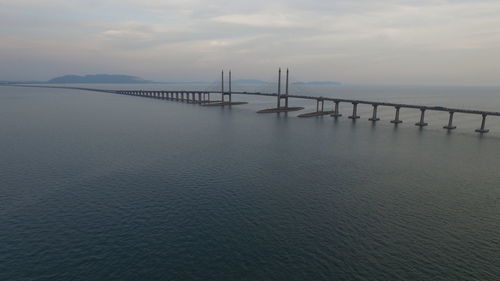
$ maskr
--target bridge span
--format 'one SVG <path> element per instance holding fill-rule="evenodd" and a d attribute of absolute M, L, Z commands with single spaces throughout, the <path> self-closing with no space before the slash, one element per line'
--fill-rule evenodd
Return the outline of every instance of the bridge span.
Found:
<path fill-rule="evenodd" d="M 281 91 L 281 70 L 280 68 L 278 82 L 278 90 L 276 93 L 232 91 L 231 84 L 231 72 L 229 72 L 229 88 L 226 92 L 224 89 L 224 74 L 222 71 L 222 77 L 221 90 L 217 91 L 179 90 L 110 90 L 80 87 L 60 86 L 34 85 L 8 84 L 7 86 L 35 87 L 68 89 L 90 91 L 134 96 L 155 98 L 197 104 L 204 106 L 229 106 L 245 104 L 248 102 L 240 102 L 231 100 L 233 95 L 246 96 L 257 96 L 272 97 L 276 98 L 276 107 L 274 108 L 260 110 L 258 113 L 274 113 L 298 111 L 303 109 L 303 107 L 293 107 L 289 106 L 289 99 L 312 100 L 316 102 L 316 111 L 298 115 L 298 117 L 311 117 L 329 115 L 337 119 L 342 116 L 339 110 L 340 103 L 347 103 L 352 105 L 352 113 L 347 117 L 354 121 L 360 118 L 357 112 L 358 106 L 360 104 L 372 106 L 372 114 L 368 120 L 372 122 L 380 121 L 377 115 L 379 107 L 391 107 L 395 109 L 394 119 L 389 121 L 397 126 L 404 121 L 400 119 L 400 109 L 415 109 L 420 111 L 420 117 L 415 126 L 422 127 L 429 125 L 425 120 L 425 112 L 430 111 L 449 112 L 449 119 L 447 124 L 443 128 L 447 130 L 451 130 L 456 129 L 453 120 L 455 113 L 478 115 L 482 117 L 480 127 L 474 131 L 482 134 L 490 132 L 485 127 L 487 116 L 500 116 L 500 112 L 454 108 L 434 106 L 396 103 L 340 98 L 318 96 L 297 95 L 289 94 L 289 84 L 288 77 L 289 71 L 286 72 L 286 81 L 284 94 Z M 331 110 L 325 110 L 325 102 L 331 102 L 332 106 Z"/>

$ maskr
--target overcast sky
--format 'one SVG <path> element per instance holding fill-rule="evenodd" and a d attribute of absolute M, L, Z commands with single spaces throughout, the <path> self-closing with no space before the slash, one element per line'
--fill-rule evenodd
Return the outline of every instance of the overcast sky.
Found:
<path fill-rule="evenodd" d="M 325 0 L 313 1 L 285 0 L 274 1 L 254 0 L 54 0 L 0 0 L 0 80 L 46 79 L 65 74 L 118 73 L 135 75 L 148 79 L 163 81 L 188 80 L 215 80 L 221 68 L 232 68 L 234 78 L 272 79 L 278 66 L 289 67 L 298 80 L 334 80 L 346 83 L 443 84 L 468 85 L 500 85 L 500 1 L 434 0 L 405 1 L 387 0 Z"/>

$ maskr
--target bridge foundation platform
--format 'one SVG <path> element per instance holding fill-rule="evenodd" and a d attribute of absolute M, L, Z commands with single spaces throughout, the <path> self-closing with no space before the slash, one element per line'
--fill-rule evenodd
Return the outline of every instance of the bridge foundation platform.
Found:
<path fill-rule="evenodd" d="M 206 102 L 201 104 L 203 106 L 228 106 L 237 105 L 248 104 L 248 102 L 238 102 L 220 101 L 214 101 L 210 102 Z"/>
<path fill-rule="evenodd" d="M 304 109 L 304 107 L 283 107 L 279 108 L 275 108 L 265 109 L 257 111 L 257 113 L 284 113 L 288 112 L 299 111 Z"/>
<path fill-rule="evenodd" d="M 314 112 L 302 114 L 298 115 L 298 117 L 303 118 L 311 117 L 315 117 L 327 115 L 330 115 L 334 113 L 334 111 L 316 111 L 318 112 Z"/>

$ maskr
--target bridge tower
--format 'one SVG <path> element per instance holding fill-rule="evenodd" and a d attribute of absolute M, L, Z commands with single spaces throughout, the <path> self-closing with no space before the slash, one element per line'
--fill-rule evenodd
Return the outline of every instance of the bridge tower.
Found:
<path fill-rule="evenodd" d="M 278 83 L 277 100 L 277 107 L 275 108 L 280 109 L 281 107 L 281 68 L 279 68 L 278 75 Z"/>
<path fill-rule="evenodd" d="M 289 87 L 289 70 L 287 67 L 286 73 L 285 90 L 285 94 L 283 95 L 281 95 L 281 68 L 279 69 L 278 82 L 278 92 L 277 105 L 277 109 L 289 109 L 288 105 Z M 284 101 L 284 107 L 281 106 L 282 102 L 283 99 Z"/>
<path fill-rule="evenodd" d="M 229 72 L 229 77 L 228 81 L 229 85 L 229 91 L 227 92 L 224 91 L 224 70 L 222 70 L 221 81 L 221 85 L 222 103 L 226 102 L 225 101 L 225 97 L 228 96 L 228 102 L 231 103 L 232 101 L 232 94 L 231 96 L 232 91 L 232 87 L 231 82 L 232 84 L 231 69 Z"/>
<path fill-rule="evenodd" d="M 288 98 L 289 100 L 289 70 L 287 67 L 286 73 L 286 77 L 285 94 L 281 96 L 281 68 L 279 68 L 278 75 L 278 85 L 277 100 L 277 104 L 276 108 L 265 109 L 263 110 L 259 110 L 258 113 L 274 113 L 287 112 L 296 111 L 304 109 L 303 107 L 289 107 Z M 282 99 L 284 99 L 284 106 L 281 106 Z"/>

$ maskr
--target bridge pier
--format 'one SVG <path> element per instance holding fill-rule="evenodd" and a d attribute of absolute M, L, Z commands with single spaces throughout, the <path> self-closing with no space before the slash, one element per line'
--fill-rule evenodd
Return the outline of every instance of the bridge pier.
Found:
<path fill-rule="evenodd" d="M 334 113 L 330 115 L 333 117 L 337 118 L 342 116 L 343 115 L 339 113 L 339 107 L 340 101 L 334 101 L 334 105 L 335 105 L 334 109 Z"/>
<path fill-rule="evenodd" d="M 351 103 L 353 104 L 353 112 L 351 116 L 348 116 L 349 119 L 351 119 L 355 120 L 360 118 L 361 117 L 357 115 L 357 109 L 358 103 L 356 102 Z"/>
<path fill-rule="evenodd" d="M 369 118 L 369 121 L 375 122 L 380 120 L 377 116 L 377 109 L 378 105 L 376 104 L 371 105 L 373 106 L 373 114 L 371 118 Z"/>
<path fill-rule="evenodd" d="M 323 112 L 324 110 L 324 100 L 322 99 L 317 99 L 317 107 L 316 112 Z M 320 102 L 321 104 L 321 111 L 319 110 L 320 106 Z"/>
<path fill-rule="evenodd" d="M 456 129 L 456 126 L 453 126 L 453 118 L 454 112 L 449 112 L 449 120 L 448 125 L 443 127 L 444 129 L 451 130 Z"/>
<path fill-rule="evenodd" d="M 392 123 L 396 125 L 401 123 L 404 121 L 400 120 L 399 116 L 400 114 L 400 107 L 395 107 L 396 111 L 395 115 L 395 119 L 390 121 Z"/>
<path fill-rule="evenodd" d="M 475 131 L 482 134 L 484 133 L 488 133 L 489 131 L 489 129 L 485 129 L 485 125 L 487 114 L 482 114 L 482 120 L 481 127 L 480 129 L 476 129 Z"/>
<path fill-rule="evenodd" d="M 428 125 L 429 124 L 424 121 L 425 115 L 425 113 L 426 109 L 424 108 L 419 109 L 421 110 L 421 114 L 420 121 L 414 125 L 417 125 L 415 126 L 423 127 Z"/>

